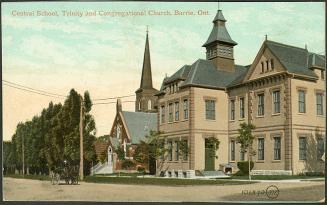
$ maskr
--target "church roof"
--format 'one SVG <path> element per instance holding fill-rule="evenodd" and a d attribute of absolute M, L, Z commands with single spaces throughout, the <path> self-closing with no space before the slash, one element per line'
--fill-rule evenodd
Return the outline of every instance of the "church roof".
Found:
<path fill-rule="evenodd" d="M 314 64 L 319 66 L 325 69 L 325 60 L 324 56 L 323 56 L 308 52 L 308 50 L 306 49 L 288 45 L 268 40 L 264 42 L 271 51 L 278 59 L 286 69 L 288 72 L 297 74 L 304 75 L 311 77 L 317 77 L 313 70 L 311 69 L 310 69 Z"/>
<path fill-rule="evenodd" d="M 133 144 L 137 144 L 142 140 L 144 140 L 146 135 L 149 135 L 150 131 L 157 131 L 157 113 L 153 113 L 137 112 L 122 111 L 122 114 L 126 124 L 128 131 L 130 135 L 132 145 Z"/>
<path fill-rule="evenodd" d="M 218 21 L 226 22 L 224 21 L 226 21 L 223 15 L 221 10 L 218 10 L 217 14 L 213 21 L 214 23 L 213 29 L 212 30 L 207 40 L 203 46 L 204 47 L 208 46 L 208 45 L 217 41 L 233 45 L 237 45 L 237 44 L 230 36 L 225 26 L 225 23 L 219 23 Z"/>

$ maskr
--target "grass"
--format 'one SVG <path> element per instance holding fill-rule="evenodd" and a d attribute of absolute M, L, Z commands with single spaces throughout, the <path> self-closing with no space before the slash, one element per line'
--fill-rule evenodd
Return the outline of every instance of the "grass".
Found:
<path fill-rule="evenodd" d="M 14 174 L 10 174 L 8 175 L 4 175 L 4 177 L 18 178 L 25 179 L 41 180 L 43 181 L 46 180 L 51 180 L 51 178 L 47 175 L 30 175 Z"/>
<path fill-rule="evenodd" d="M 251 176 L 251 179 L 254 180 L 281 180 L 298 179 L 304 179 L 321 178 L 325 178 L 322 176 L 314 176 L 296 175 L 254 175 L 256 176 Z M 236 176 L 234 175 L 230 177 L 233 179 L 247 179 L 250 178 L 246 175 L 247 176 Z"/>
<path fill-rule="evenodd" d="M 127 177 L 125 176 L 132 177 L 143 176 L 143 174 L 139 173 L 126 173 L 122 172 L 119 174 L 120 173 L 105 174 L 99 174 L 95 176 L 122 176 Z"/>
<path fill-rule="evenodd" d="M 149 185 L 171 186 L 199 185 L 237 185 L 254 183 L 256 182 L 250 182 L 230 180 L 220 180 L 222 179 L 214 180 L 209 180 L 187 179 L 182 179 L 160 178 L 151 178 L 121 177 L 114 177 L 94 176 L 87 176 L 84 181 L 86 182 L 97 183 L 118 184 L 128 184 Z"/>

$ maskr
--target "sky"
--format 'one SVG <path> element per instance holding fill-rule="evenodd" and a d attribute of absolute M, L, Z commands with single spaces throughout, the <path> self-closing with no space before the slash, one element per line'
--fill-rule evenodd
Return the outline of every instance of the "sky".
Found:
<path fill-rule="evenodd" d="M 191 64 L 200 58 L 205 59 L 205 50 L 202 46 L 207 39 L 213 26 L 212 21 L 218 9 L 218 3 L 214 2 L 201 3 L 161 2 L 93 2 L 26 2 L 20 3 L 2 3 L 2 79 L 8 81 L 33 88 L 63 95 L 68 95 L 70 89 L 74 88 L 80 93 L 89 90 L 92 99 L 131 95 L 135 93 L 140 84 L 145 42 L 146 29 L 148 25 L 153 81 L 154 87 L 159 89 L 165 75 L 171 75 L 184 65 Z M 226 26 L 232 39 L 238 43 L 234 48 L 234 56 L 236 64 L 245 65 L 251 64 L 263 42 L 266 34 L 270 40 L 304 48 L 306 43 L 309 51 L 324 54 L 325 50 L 325 6 L 323 2 L 293 2 L 259 3 L 221 2 L 219 6 L 227 21 Z M 10 140 L 19 122 L 24 122 L 41 113 L 42 109 L 48 106 L 49 102 L 63 103 L 64 99 L 35 94 L 9 87 L 2 83 L 3 95 L 3 140 Z M 116 112 L 114 103 L 94 105 L 91 112 L 96 122 L 97 136 L 109 134 Z M 100 16 L 100 14 L 112 12 L 145 12 L 147 15 L 121 16 Z M 124 102 L 123 110 L 134 111 L 134 102 Z M 37 10 L 44 13 L 57 12 L 57 16 L 37 16 Z M 64 12 L 82 12 L 83 16 L 64 16 Z M 34 16 L 16 16 L 24 12 L 33 12 Z M 95 12 L 97 16 L 85 16 L 85 12 Z M 122 99 L 124 101 L 135 101 L 135 96 Z M 182 13 L 193 11 L 195 15 L 176 15 Z M 100 102 L 115 102 L 114 99 Z"/>

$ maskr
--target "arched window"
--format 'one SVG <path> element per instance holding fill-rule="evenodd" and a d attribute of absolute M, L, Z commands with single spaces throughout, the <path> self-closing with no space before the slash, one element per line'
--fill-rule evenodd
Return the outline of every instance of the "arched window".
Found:
<path fill-rule="evenodd" d="M 150 100 L 148 100 L 148 110 L 151 110 L 152 108 L 152 101 Z"/>
<path fill-rule="evenodd" d="M 120 138 L 121 132 L 121 130 L 119 124 L 117 124 L 116 129 L 116 137 L 119 138 Z"/>

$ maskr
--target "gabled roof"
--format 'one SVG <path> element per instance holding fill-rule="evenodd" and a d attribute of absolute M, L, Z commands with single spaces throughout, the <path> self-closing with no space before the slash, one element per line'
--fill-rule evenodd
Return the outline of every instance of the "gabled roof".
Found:
<path fill-rule="evenodd" d="M 175 81 L 175 80 L 186 79 L 189 73 L 191 66 L 189 65 L 185 65 L 181 68 L 170 77 L 165 79 L 164 83 L 169 83 Z"/>
<path fill-rule="evenodd" d="M 235 65 L 235 72 L 229 72 L 217 69 L 213 62 L 209 60 L 198 59 L 198 60 L 191 65 L 187 76 L 184 81 L 181 85 L 181 87 L 191 86 L 201 86 L 214 88 L 219 89 L 225 89 L 229 84 L 242 76 L 246 73 L 247 69 L 246 67 L 238 65 Z"/>
<path fill-rule="evenodd" d="M 122 111 L 122 115 L 124 120 L 126 123 L 126 130 L 127 128 L 130 135 L 131 143 L 133 144 L 137 144 L 142 140 L 144 140 L 146 135 L 150 135 L 149 134 L 151 130 L 156 131 L 157 129 L 157 114 L 155 113 L 135 112 Z"/>
<path fill-rule="evenodd" d="M 309 59 L 310 54 L 307 49 L 291 46 L 268 40 L 264 42 L 268 49 L 272 52 L 285 68 L 288 72 L 313 77 L 317 77 L 313 70 L 309 69 L 310 67 L 308 63 L 310 58 Z"/>

